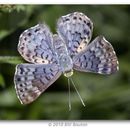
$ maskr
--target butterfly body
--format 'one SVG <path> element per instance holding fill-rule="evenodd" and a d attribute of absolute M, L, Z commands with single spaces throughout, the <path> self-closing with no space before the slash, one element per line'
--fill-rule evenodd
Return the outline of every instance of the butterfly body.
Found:
<path fill-rule="evenodd" d="M 73 70 L 73 62 L 69 54 L 64 40 L 57 35 L 54 35 L 54 44 L 53 42 L 55 50 L 55 51 L 57 55 L 57 59 L 59 64 L 59 66 L 61 69 L 61 70 L 66 77 L 70 77 L 73 73 L 72 74 Z"/>
<path fill-rule="evenodd" d="M 44 24 L 39 24 L 26 30 L 21 34 L 19 39 L 18 50 L 22 57 L 27 61 L 34 64 L 25 63 L 27 64 L 20 64 L 16 66 L 16 70 L 14 78 L 15 88 L 19 99 L 22 104 L 27 104 L 32 102 L 39 97 L 40 94 L 42 93 L 61 76 L 62 72 L 68 79 L 73 75 L 73 70 L 85 72 L 90 72 L 102 74 L 110 74 L 114 73 L 119 69 L 118 64 L 118 60 L 116 56 L 115 52 L 111 44 L 102 36 L 98 36 L 90 43 L 89 43 L 91 39 L 93 30 L 93 24 L 91 20 L 87 16 L 79 12 L 75 12 L 70 14 L 60 17 L 57 22 L 57 34 L 53 35 L 50 30 L 48 26 Z"/>

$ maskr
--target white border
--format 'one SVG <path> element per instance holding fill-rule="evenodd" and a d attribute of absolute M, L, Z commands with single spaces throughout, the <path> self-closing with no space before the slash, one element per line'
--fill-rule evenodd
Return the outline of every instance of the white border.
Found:
<path fill-rule="evenodd" d="M 128 0 L 25 0 L 27 1 L 21 0 L 0 0 L 0 4 L 130 4 L 130 1 Z"/>
<path fill-rule="evenodd" d="M 74 121 L 50 121 L 46 122 L 42 121 L 37 122 L 31 121 L 33 122 L 21 122 L 18 121 L 14 122 L 3 122 L 1 123 L 0 121 L 0 129 L 3 130 L 30 130 L 30 129 L 33 130 L 61 130 L 71 129 L 80 130 L 78 129 L 87 130 L 130 130 L 130 123 L 128 122 L 114 122 L 116 121 L 111 122 L 107 122 L 105 121 L 101 122 L 97 121 L 99 122 L 91 121 L 80 121 L 79 122 L 83 122 L 87 122 L 87 125 L 85 126 L 72 126 L 74 125 L 68 126 L 64 126 L 66 125 L 60 126 L 55 126 L 51 125 L 50 127 L 49 123 L 54 123 L 52 124 L 65 122 L 69 123 L 78 122 L 79 121 Z"/>

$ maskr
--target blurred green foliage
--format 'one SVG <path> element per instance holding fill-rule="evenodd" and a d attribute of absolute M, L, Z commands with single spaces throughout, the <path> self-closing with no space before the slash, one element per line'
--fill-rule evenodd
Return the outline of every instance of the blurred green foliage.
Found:
<path fill-rule="evenodd" d="M 130 6 L 126 5 L 120 6 L 122 5 L 0 5 L 0 120 L 12 120 L 29 119 L 31 120 L 42 119 L 96 119 L 123 120 L 130 119 L 130 36 L 129 38 L 130 30 Z M 71 91 L 72 111 L 68 111 L 68 95 L 67 80 L 63 75 L 52 85 L 47 89 L 45 93 L 40 96 L 36 101 L 31 104 L 27 105 L 21 105 L 17 97 L 15 92 L 13 80 L 15 69 L 16 64 L 26 62 L 20 56 L 17 50 L 17 47 L 19 36 L 24 30 L 40 22 L 44 22 L 49 25 L 53 33 L 57 32 L 56 31 L 56 22 L 59 17 L 66 14 L 70 13 L 75 11 L 79 11 L 85 13 L 89 17 L 90 17 L 94 24 L 93 39 L 99 35 L 104 35 L 107 40 L 111 42 L 116 52 L 119 59 L 120 66 L 120 70 L 116 74 L 110 75 L 102 75 L 87 73 L 74 72 L 73 78 L 79 91 L 83 98 L 86 104 L 85 108 L 82 106 L 74 89 L 71 86 Z"/>

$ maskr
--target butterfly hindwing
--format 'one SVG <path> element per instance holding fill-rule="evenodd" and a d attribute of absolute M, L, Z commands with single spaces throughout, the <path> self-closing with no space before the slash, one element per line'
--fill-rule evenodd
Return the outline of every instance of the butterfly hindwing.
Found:
<path fill-rule="evenodd" d="M 77 71 L 91 72 L 103 74 L 109 74 L 113 73 L 117 71 L 119 67 L 118 66 L 118 61 L 114 50 L 112 46 L 103 36 L 100 36 L 98 37 L 88 45 L 88 47 L 76 57 L 73 59 L 74 65 L 74 69 L 79 70 Z"/>
<path fill-rule="evenodd" d="M 22 104 L 26 104 L 30 103 L 36 99 L 39 95 L 47 89 L 52 83 L 56 81 L 61 74 L 61 72 L 58 67 L 57 64 L 49 64 L 47 65 L 43 64 L 39 65 L 33 64 L 21 64 L 17 65 L 15 74 L 14 78 L 15 86 L 17 94 L 18 97 Z"/>
<path fill-rule="evenodd" d="M 56 60 L 55 58 L 55 54 L 53 50 L 53 36 L 50 31 L 48 27 L 46 26 L 48 25 L 42 24 L 37 24 L 37 25 L 26 30 L 21 34 L 19 40 L 18 49 L 19 53 L 23 56 L 24 59 L 30 62 L 34 63 L 38 63 L 47 64 L 52 63 Z"/>
<path fill-rule="evenodd" d="M 63 16 L 60 18 L 59 19 L 57 23 L 57 30 L 58 34 L 62 37 L 66 44 L 70 55 L 72 57 L 76 55 L 82 51 L 83 51 L 86 46 L 89 42 L 91 38 L 92 35 L 93 25 L 92 21 L 85 15 L 83 13 L 77 12 L 76 12 Z"/>

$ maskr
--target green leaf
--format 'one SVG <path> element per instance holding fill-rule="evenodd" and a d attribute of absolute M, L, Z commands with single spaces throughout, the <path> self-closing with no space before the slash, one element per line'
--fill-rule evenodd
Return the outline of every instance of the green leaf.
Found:
<path fill-rule="evenodd" d="M 15 56 L 0 56 L 0 63 L 5 63 L 14 64 L 18 64 L 22 62 L 22 61 L 21 57 Z"/>
<path fill-rule="evenodd" d="M 5 87 L 5 82 L 3 77 L 0 73 L 0 85 L 1 87 Z"/>

